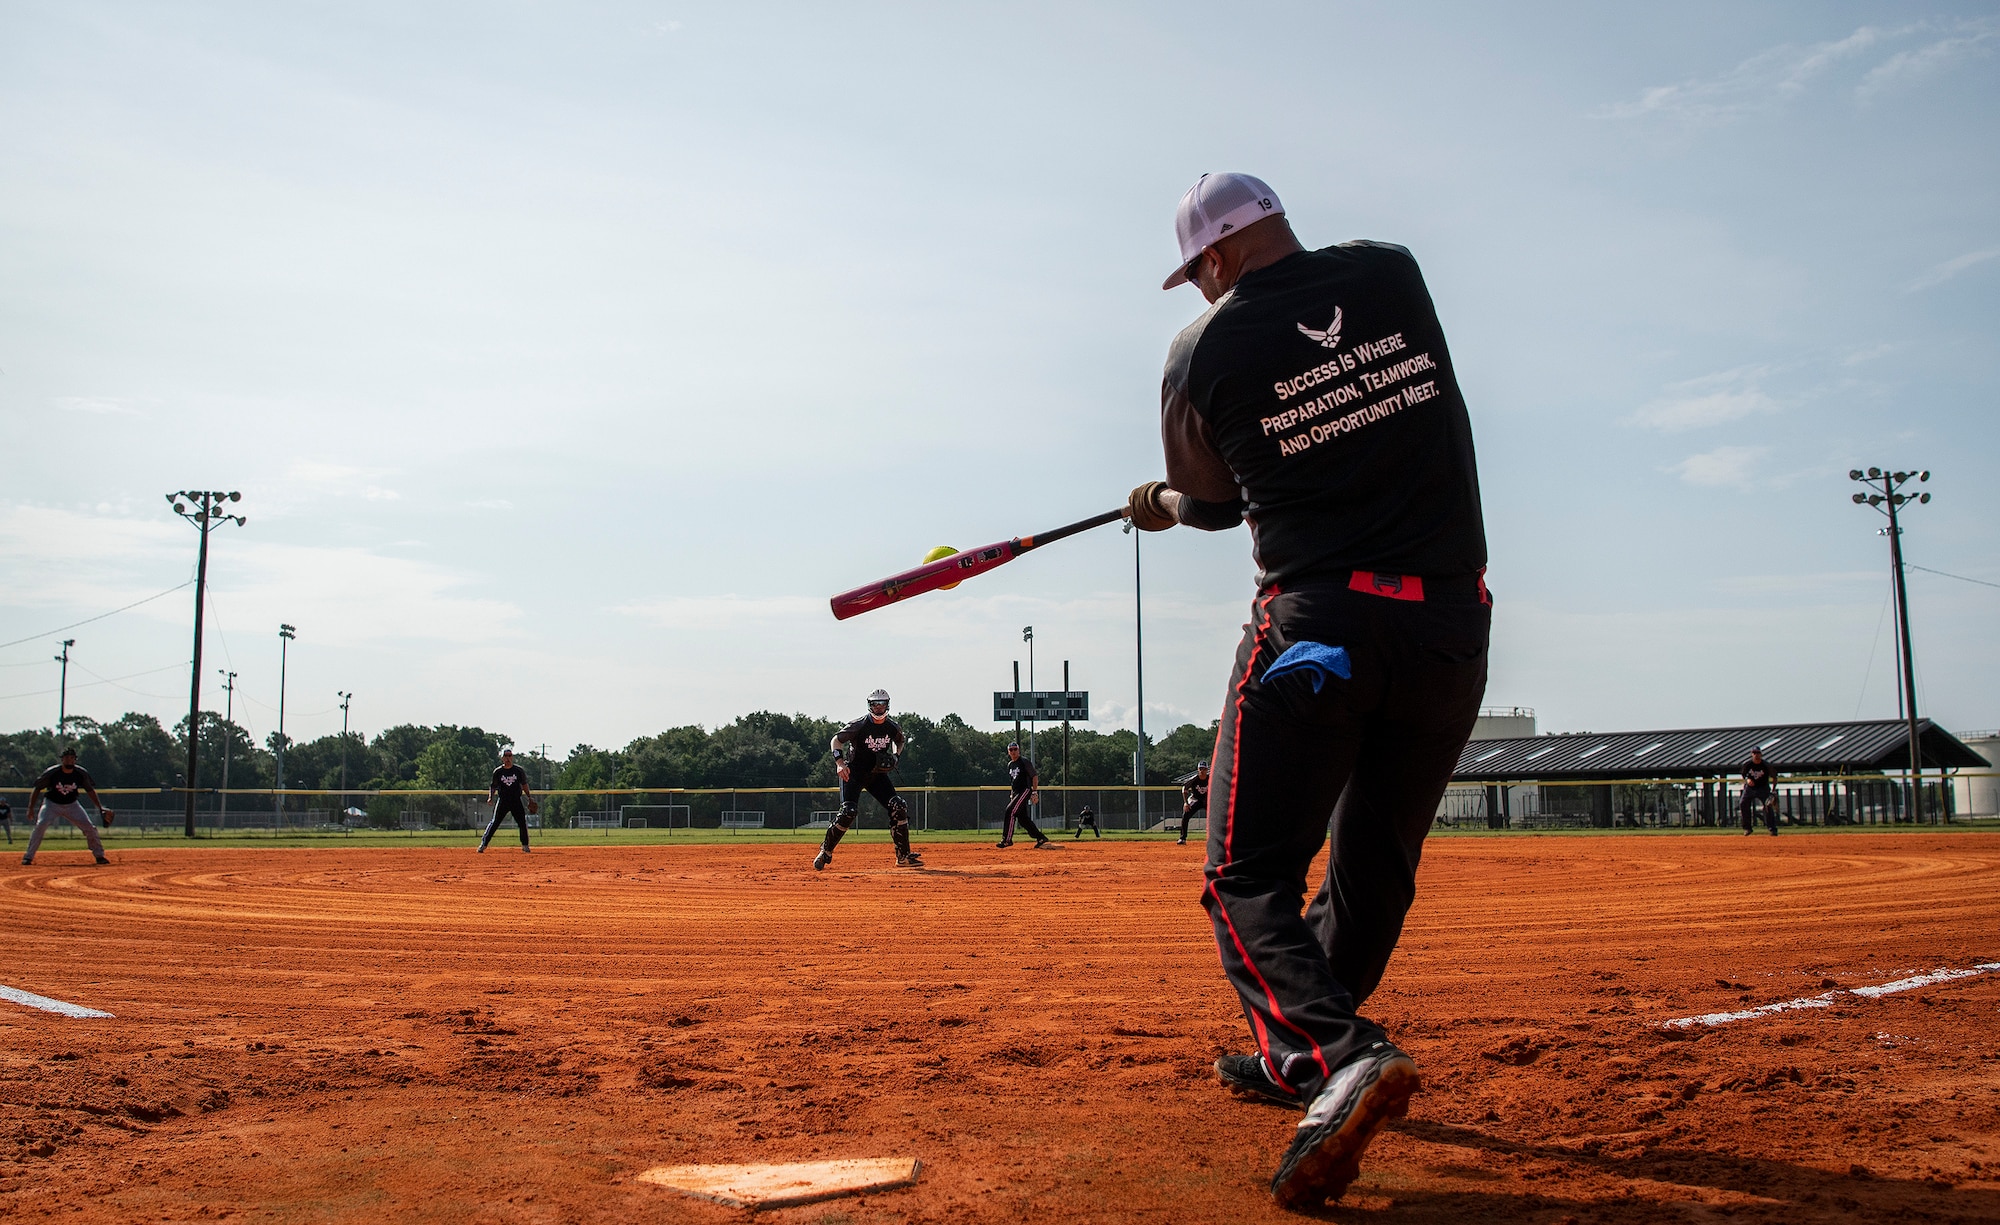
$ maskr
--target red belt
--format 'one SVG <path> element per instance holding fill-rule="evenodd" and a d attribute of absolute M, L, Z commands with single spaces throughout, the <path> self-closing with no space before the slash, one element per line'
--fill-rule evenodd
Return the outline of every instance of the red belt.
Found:
<path fill-rule="evenodd" d="M 1356 569 L 1352 571 L 1347 585 L 1350 590 L 1392 599 L 1421 602 L 1425 600 L 1424 580 L 1421 576 L 1394 574 Z M 1491 598 L 1483 581 L 1484 568 L 1475 579 L 1480 604 L 1491 604 Z"/>

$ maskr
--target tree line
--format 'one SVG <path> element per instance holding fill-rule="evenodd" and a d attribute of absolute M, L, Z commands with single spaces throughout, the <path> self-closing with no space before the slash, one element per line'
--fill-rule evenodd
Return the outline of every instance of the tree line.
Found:
<path fill-rule="evenodd" d="M 282 743 L 285 787 L 306 790 L 483 790 L 503 748 L 510 747 L 540 789 L 794 787 L 831 788 L 837 781 L 827 741 L 846 722 L 760 710 L 709 731 L 698 725 L 681 726 L 610 750 L 579 744 L 560 759 L 515 744 L 511 737 L 475 726 L 401 724 L 369 738 L 358 732 Z M 65 743 L 78 747 L 80 763 L 102 787 L 183 786 L 189 723 L 184 717 L 169 730 L 153 715 L 132 712 L 108 723 L 71 716 L 61 737 L 48 728 L 0 734 L 0 786 L 24 787 L 56 760 Z M 907 712 L 894 715 L 909 739 L 898 774 L 901 787 L 1006 784 L 1006 747 L 1013 729 L 986 733 L 952 713 L 938 720 Z M 260 745 L 240 726 L 208 711 L 201 716 L 197 788 L 221 787 L 226 755 L 230 789 L 277 786 L 281 741 L 274 732 Z M 1073 727 L 1069 747 L 1069 781 L 1078 787 L 1131 784 L 1137 736 L 1131 731 L 1100 732 Z M 1216 727 L 1184 724 L 1161 738 L 1146 737 L 1146 782 L 1168 784 L 1190 772 L 1212 749 Z M 1061 727 L 1042 727 L 1034 754 L 1045 785 L 1063 781 Z"/>

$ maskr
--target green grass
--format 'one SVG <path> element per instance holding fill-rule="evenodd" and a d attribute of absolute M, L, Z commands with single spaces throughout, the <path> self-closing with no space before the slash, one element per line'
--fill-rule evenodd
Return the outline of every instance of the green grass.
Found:
<path fill-rule="evenodd" d="M 117 827 L 103 835 L 109 849 L 172 847 L 225 848 L 476 847 L 478 830 L 409 832 L 366 829 L 347 833 L 332 832 L 200 831 L 195 840 L 156 827 L 145 832 Z M 707 845 L 814 845 L 822 839 L 821 830 L 659 830 L 637 829 L 569 830 L 534 830 L 530 836 L 536 847 Z M 1637 835 L 1657 837 L 1744 837 L 1737 828 L 1668 829 L 1436 830 L 1433 838 L 1617 837 Z M 2000 819 L 1938 826 L 1844 826 L 1825 829 L 1785 827 L 1781 835 L 1891 833 L 2000 833 Z M 916 845 L 989 843 L 997 837 L 996 830 L 917 831 L 913 831 Z M 42 852 L 83 850 L 82 835 L 67 825 L 48 832 Z M 1159 833 L 1107 832 L 1104 841 L 1171 843 L 1175 830 Z M 848 834 L 842 846 L 889 843 L 887 830 L 863 829 Z M 510 825 L 495 835 L 493 852 L 512 851 L 519 843 Z M 24 851 L 27 832 L 17 820 L 13 848 Z M 1067 830 L 1052 834 L 1058 842 L 1071 843 Z M 1086 832 L 1081 843 L 1097 841 Z"/>

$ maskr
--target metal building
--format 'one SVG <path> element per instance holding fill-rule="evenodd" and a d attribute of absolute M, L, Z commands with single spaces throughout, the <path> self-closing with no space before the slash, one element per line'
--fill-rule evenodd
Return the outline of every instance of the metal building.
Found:
<path fill-rule="evenodd" d="M 1754 747 L 1780 772 L 1781 808 L 1792 823 L 1873 823 L 1954 815 L 1954 789 L 1928 783 L 1917 815 L 1892 773 L 1907 769 L 1907 727 L 1900 719 L 1828 723 L 1608 733 L 1570 733 L 1470 741 L 1462 753 L 1439 821 L 1444 825 L 1482 822 L 1490 827 L 1708 825 L 1732 822 L 1739 771 Z M 1919 738 L 1926 768 L 1989 770 L 1988 760 L 1930 720 L 1919 720 Z"/>

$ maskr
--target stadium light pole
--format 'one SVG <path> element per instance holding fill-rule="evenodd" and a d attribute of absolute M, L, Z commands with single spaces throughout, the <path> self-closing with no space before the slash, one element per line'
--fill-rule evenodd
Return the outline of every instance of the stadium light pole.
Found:
<path fill-rule="evenodd" d="M 206 567 L 210 532 L 217 526 L 230 522 L 242 527 L 248 520 L 242 515 L 222 513 L 223 504 L 240 502 L 240 492 L 184 490 L 165 495 L 174 512 L 195 525 L 200 536 L 196 582 L 187 765 L 184 788 L 185 804 L 185 837 L 194 838 L 199 736 L 199 714 Z"/>
<path fill-rule="evenodd" d="M 62 653 L 53 658 L 61 664 L 61 678 L 59 688 L 59 716 L 57 728 L 57 736 L 59 740 L 63 737 L 66 724 L 66 687 L 67 667 L 69 660 L 69 650 L 78 641 L 71 638 L 61 641 Z"/>
<path fill-rule="evenodd" d="M 289 642 L 295 639 L 295 627 L 281 623 L 279 634 L 281 641 L 281 681 L 276 750 L 276 786 L 279 793 L 278 802 L 282 811 L 285 784 L 284 765 L 285 734 L 284 725 L 285 697 Z"/>
<path fill-rule="evenodd" d="M 1035 680 L 1034 651 L 1034 633 L 1032 625 L 1023 627 L 1023 640 L 1027 644 L 1029 655 L 1029 688 L 1031 695 L 1038 692 Z M 1036 761 L 1035 748 L 1037 727 L 1036 720 L 1031 717 L 1029 721 L 1029 735 L 1028 756 L 1031 762 Z"/>
<path fill-rule="evenodd" d="M 1889 471 L 1871 466 L 1865 473 L 1859 469 L 1849 470 L 1849 479 L 1868 486 L 1869 493 L 1854 492 L 1851 499 L 1855 504 L 1872 506 L 1888 518 L 1888 527 L 1881 532 L 1890 538 L 1893 588 L 1898 607 L 1899 646 L 1902 668 L 1903 714 L 1907 724 L 1910 788 L 1908 811 L 1913 821 L 1919 819 L 1922 770 L 1913 656 L 1910 634 L 1904 559 L 1901 548 L 1899 513 L 1907 504 L 1929 504 L 1931 493 L 1905 494 L 1900 490 L 1912 477 L 1922 484 L 1930 479 L 1930 471 Z"/>
<path fill-rule="evenodd" d="M 347 745 L 349 708 L 353 694 L 348 691 L 337 691 L 337 695 L 342 699 L 340 705 L 343 717 L 341 740 L 341 783 L 343 814 L 347 803 Z"/>
<path fill-rule="evenodd" d="M 233 693 L 237 672 L 219 668 L 218 672 L 225 677 L 224 688 L 226 695 L 224 726 L 220 729 L 223 735 L 224 755 L 220 801 L 220 815 L 222 828 L 226 829 L 226 810 L 233 736 Z"/>

